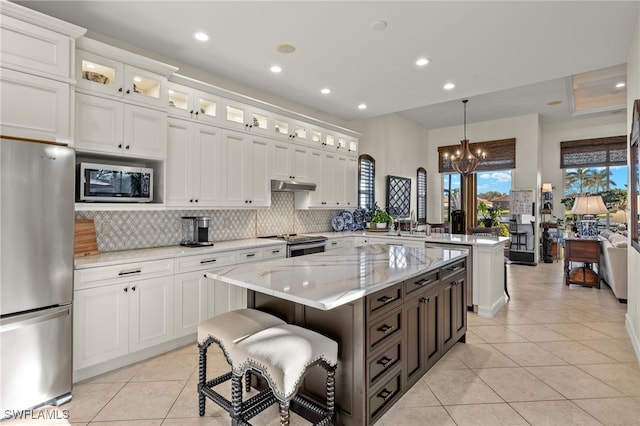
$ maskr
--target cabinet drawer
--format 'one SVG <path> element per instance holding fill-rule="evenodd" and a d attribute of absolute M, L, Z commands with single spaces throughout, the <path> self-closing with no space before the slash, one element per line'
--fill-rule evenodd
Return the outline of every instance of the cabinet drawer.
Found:
<path fill-rule="evenodd" d="M 334 239 L 328 240 L 326 245 L 325 250 L 330 250 L 337 249 L 345 247 L 345 239 L 341 238 L 337 238 L 339 239 Z"/>
<path fill-rule="evenodd" d="M 379 388 L 378 390 L 368 393 L 369 411 L 369 424 L 371 424 L 385 411 L 386 407 L 390 406 L 392 402 L 398 398 L 401 393 L 401 373 L 399 372 L 392 377 Z"/>
<path fill-rule="evenodd" d="M 209 269 L 222 266 L 233 264 L 235 259 L 233 253 L 223 252 L 218 253 L 213 253 L 194 256 L 181 257 L 175 259 L 175 269 L 176 273 L 190 272 Z"/>
<path fill-rule="evenodd" d="M 397 366 L 402 364 L 402 340 L 398 339 L 388 347 L 370 358 L 368 362 L 368 384 L 370 388 L 376 385 L 379 381 L 385 377 L 385 374 L 393 370 Z"/>
<path fill-rule="evenodd" d="M 464 259 L 453 263 L 443 267 L 440 270 L 440 279 L 444 279 L 458 273 L 463 272 L 466 268 L 466 264 Z"/>
<path fill-rule="evenodd" d="M 404 288 L 404 292 L 405 298 L 413 296 L 412 292 L 413 293 L 424 289 L 429 286 L 438 282 L 439 280 L 439 271 L 437 270 L 422 274 L 418 276 L 405 281 L 403 282 Z"/>
<path fill-rule="evenodd" d="M 367 297 L 367 318 L 369 319 L 382 314 L 402 304 L 402 284 L 398 284 L 382 290 L 368 296 Z"/>
<path fill-rule="evenodd" d="M 402 309 L 400 308 L 396 310 L 376 321 L 369 324 L 368 327 L 368 343 L 369 353 L 383 344 L 383 342 L 387 342 L 394 338 L 402 333 Z"/>
<path fill-rule="evenodd" d="M 172 275 L 174 263 L 174 259 L 164 259 L 162 260 L 125 264 L 76 270 L 74 274 L 74 286 L 76 290 L 86 288 L 96 287 L 121 282 L 128 282 L 133 280 L 137 280 Z"/>
<path fill-rule="evenodd" d="M 253 249 L 243 250 L 236 252 L 237 254 L 236 263 L 243 263 L 252 262 L 264 259 L 265 255 L 265 248 L 259 248 L 257 249 Z"/>
<path fill-rule="evenodd" d="M 285 258 L 286 256 L 286 245 L 284 245 L 280 246 L 268 247 L 263 249 L 264 255 L 264 260 L 271 259 Z"/>

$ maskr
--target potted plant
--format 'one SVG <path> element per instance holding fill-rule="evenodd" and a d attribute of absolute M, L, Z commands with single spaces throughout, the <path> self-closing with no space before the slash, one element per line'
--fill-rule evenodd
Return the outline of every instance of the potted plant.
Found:
<path fill-rule="evenodd" d="M 481 221 L 485 227 L 498 227 L 500 223 L 500 218 L 503 210 L 500 206 L 496 206 L 488 207 L 485 202 L 480 202 L 478 206 L 478 212 L 482 214 L 483 218 Z"/>
<path fill-rule="evenodd" d="M 372 215 L 371 220 L 371 226 L 378 228 L 385 228 L 393 224 L 393 217 L 383 210 L 376 206 L 376 208 Z"/>

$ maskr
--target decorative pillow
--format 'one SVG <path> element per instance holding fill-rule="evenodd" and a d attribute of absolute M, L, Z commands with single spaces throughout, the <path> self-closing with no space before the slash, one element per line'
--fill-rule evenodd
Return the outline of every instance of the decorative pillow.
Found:
<path fill-rule="evenodd" d="M 627 239 L 625 236 L 618 234 L 614 234 L 609 237 L 609 240 L 614 247 L 627 247 Z"/>
<path fill-rule="evenodd" d="M 611 230 L 604 230 L 600 232 L 600 235 L 605 238 L 609 239 L 610 236 L 614 234 Z"/>

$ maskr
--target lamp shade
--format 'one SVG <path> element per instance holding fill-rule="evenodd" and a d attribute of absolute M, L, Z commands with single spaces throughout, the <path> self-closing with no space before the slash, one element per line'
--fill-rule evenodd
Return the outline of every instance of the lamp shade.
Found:
<path fill-rule="evenodd" d="M 552 192 L 553 188 L 551 183 L 543 183 L 541 188 L 542 192 Z"/>
<path fill-rule="evenodd" d="M 573 207 L 571 211 L 572 214 L 587 215 L 594 215 L 598 214 L 607 213 L 608 211 L 601 196 L 597 195 L 598 196 L 592 196 L 576 197 Z"/>
<path fill-rule="evenodd" d="M 626 224 L 628 219 L 628 215 L 626 211 L 624 210 L 619 210 L 614 213 L 614 214 L 611 219 L 611 221 L 619 224 Z"/>

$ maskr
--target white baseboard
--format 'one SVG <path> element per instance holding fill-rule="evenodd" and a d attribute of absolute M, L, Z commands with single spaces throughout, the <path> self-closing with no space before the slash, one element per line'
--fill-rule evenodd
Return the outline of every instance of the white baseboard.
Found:
<path fill-rule="evenodd" d="M 625 316 L 625 323 L 626 327 L 632 346 L 633 346 L 638 363 L 640 366 L 640 335 L 638 332 L 639 330 L 634 330 L 630 314 L 627 312 Z"/>
<path fill-rule="evenodd" d="M 478 316 L 485 318 L 493 318 L 502 308 L 506 304 L 504 295 L 498 299 L 491 307 L 478 306 Z"/>
<path fill-rule="evenodd" d="M 85 368 L 73 371 L 73 384 L 119 368 L 168 352 L 191 343 L 195 343 L 197 339 L 196 333 L 195 333 L 139 351 Z"/>

